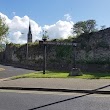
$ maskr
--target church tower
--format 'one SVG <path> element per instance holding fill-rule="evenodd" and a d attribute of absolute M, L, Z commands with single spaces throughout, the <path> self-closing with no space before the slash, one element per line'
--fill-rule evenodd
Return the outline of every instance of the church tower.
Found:
<path fill-rule="evenodd" d="M 29 23 L 29 28 L 27 38 L 27 43 L 31 43 L 32 41 L 32 35 L 30 21 Z"/>

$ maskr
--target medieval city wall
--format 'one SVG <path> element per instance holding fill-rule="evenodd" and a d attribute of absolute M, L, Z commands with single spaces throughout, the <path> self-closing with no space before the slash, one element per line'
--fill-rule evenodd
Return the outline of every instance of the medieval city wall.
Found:
<path fill-rule="evenodd" d="M 107 29 L 92 33 L 88 34 L 85 34 L 81 36 L 77 39 L 78 45 L 76 48 L 76 57 L 77 67 L 79 67 L 83 70 L 88 71 L 110 71 L 110 28 L 107 28 Z M 12 63 L 17 65 L 22 66 L 29 68 L 33 68 L 37 70 L 42 70 L 43 64 L 43 46 L 38 44 L 29 44 L 28 50 L 28 61 L 26 58 L 26 50 L 27 52 L 26 44 L 22 46 L 17 46 L 12 44 L 8 44 L 4 53 L 4 55 L 2 55 L 0 60 L 3 62 Z M 72 46 L 61 46 L 47 45 L 47 69 L 54 70 L 59 70 L 70 71 L 72 67 L 72 60 L 73 62 L 72 54 L 73 54 L 72 50 L 73 50 Z"/>

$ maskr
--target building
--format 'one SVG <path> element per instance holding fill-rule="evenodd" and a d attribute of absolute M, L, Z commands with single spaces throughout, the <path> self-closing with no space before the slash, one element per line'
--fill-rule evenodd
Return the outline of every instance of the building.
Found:
<path fill-rule="evenodd" d="M 32 42 L 32 38 L 31 25 L 29 21 L 29 28 L 27 38 L 27 43 L 31 43 Z"/>

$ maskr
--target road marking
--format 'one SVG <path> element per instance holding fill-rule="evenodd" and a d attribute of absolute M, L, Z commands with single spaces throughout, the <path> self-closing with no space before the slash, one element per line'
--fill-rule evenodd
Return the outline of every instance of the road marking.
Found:
<path fill-rule="evenodd" d="M 50 95 L 67 95 L 65 96 L 69 95 L 67 96 L 72 95 L 76 96 L 79 95 L 83 95 L 85 93 L 80 94 L 82 93 L 71 93 L 57 92 L 52 92 L 38 91 L 25 91 L 21 90 L 23 91 L 19 90 L 2 90 L 1 88 L 0 93 L 4 92 L 9 93 L 20 93 L 24 94 L 22 93 L 27 94 L 37 94 L 35 95 L 39 94 Z"/>
<path fill-rule="evenodd" d="M 47 95 L 52 95 L 65 96 L 77 96 L 87 94 L 85 93 L 71 93 L 57 92 L 51 92 L 37 91 L 28 91 L 14 90 L 2 90 L 1 88 L 0 93 L 12 93 L 25 94 L 33 94 L 38 95 L 36 94 Z M 110 95 L 106 94 L 91 94 L 86 97 L 95 97 L 102 98 L 100 97 L 105 98 L 110 98 Z"/>
<path fill-rule="evenodd" d="M 64 96 L 79 96 L 86 95 L 86 93 L 71 93 L 57 92 L 51 92 L 37 91 L 28 91 L 14 90 L 2 90 L 1 88 L 0 93 L 12 93 L 25 94 L 29 94 L 33 95 L 31 94 L 38 95 L 51 95 Z M 91 98 L 89 97 L 103 98 L 110 98 L 110 95 L 102 94 L 91 94 L 85 97 Z"/>
<path fill-rule="evenodd" d="M 108 94 L 92 94 L 89 96 L 87 97 L 101 97 L 99 98 L 103 97 L 101 98 L 106 97 L 108 98 L 109 97 L 110 99 L 110 95 Z"/>
<path fill-rule="evenodd" d="M 5 69 L 4 68 L 0 68 L 0 71 L 4 71 Z"/>

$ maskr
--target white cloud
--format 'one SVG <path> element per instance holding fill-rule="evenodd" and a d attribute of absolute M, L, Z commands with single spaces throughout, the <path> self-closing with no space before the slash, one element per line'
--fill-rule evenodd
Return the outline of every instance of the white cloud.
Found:
<path fill-rule="evenodd" d="M 73 25 L 73 22 L 71 21 L 72 22 L 64 21 L 59 20 L 59 21 L 52 25 L 46 25 L 42 28 L 47 31 L 47 33 L 50 39 L 63 38 L 64 39 L 68 38 L 68 36 L 72 35 L 72 31 L 71 33 L 72 29 L 71 29 Z"/>
<path fill-rule="evenodd" d="M 71 21 L 72 19 L 73 18 L 69 15 L 71 14 L 65 14 L 64 17 L 67 21 Z"/>
<path fill-rule="evenodd" d="M 5 19 L 7 25 L 8 24 L 12 21 L 8 18 L 8 17 L 0 12 L 0 17 Z"/>
<path fill-rule="evenodd" d="M 73 24 L 74 24 L 71 20 L 71 18 L 69 14 L 65 14 L 67 15 L 63 15 L 67 18 L 65 21 L 60 20 L 58 21 L 54 24 L 50 25 L 46 25 L 42 27 L 37 24 L 36 22 L 31 19 L 30 20 L 32 30 L 33 40 L 34 42 L 37 39 L 38 40 L 42 38 L 41 35 L 42 37 L 42 31 L 45 30 L 46 30 L 48 35 L 50 39 L 60 38 L 64 38 L 64 39 L 71 35 L 71 31 L 72 31 L 71 29 Z M 20 43 L 22 44 L 27 42 L 27 36 L 29 24 L 29 17 L 27 16 L 22 17 L 16 16 L 15 16 L 11 19 L 10 19 L 5 15 L 1 13 L 0 12 L 0 16 L 6 19 L 6 22 L 9 27 L 9 33 L 10 31 L 9 37 L 10 38 L 8 38 L 10 42 L 16 43 Z"/>

